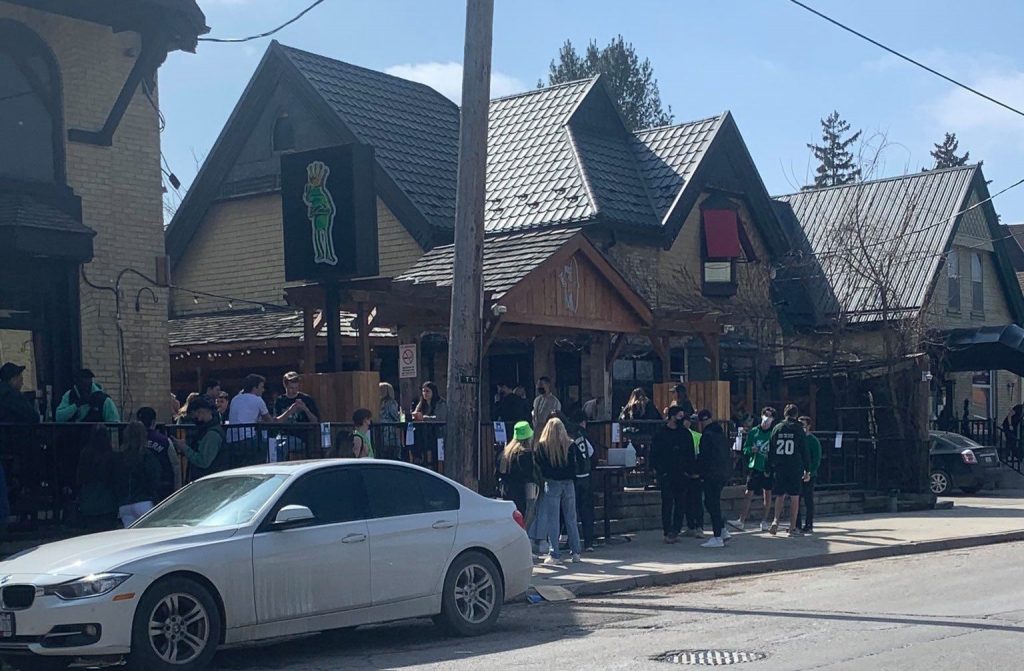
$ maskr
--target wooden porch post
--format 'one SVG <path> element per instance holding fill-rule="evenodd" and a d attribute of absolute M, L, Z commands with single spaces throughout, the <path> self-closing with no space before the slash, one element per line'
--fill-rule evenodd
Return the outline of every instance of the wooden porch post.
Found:
<path fill-rule="evenodd" d="M 309 306 L 303 306 L 303 324 L 304 354 L 302 370 L 303 374 L 316 374 L 316 332 L 314 326 L 314 312 Z"/>
<path fill-rule="evenodd" d="M 359 345 L 360 370 L 368 372 L 371 368 L 368 311 L 365 303 L 358 303 L 357 308 L 358 333 Z"/>
<path fill-rule="evenodd" d="M 700 336 L 704 344 L 707 355 L 710 361 L 709 366 L 711 370 L 711 380 L 716 381 L 720 380 L 720 339 L 718 334 L 702 333 Z"/>
<path fill-rule="evenodd" d="M 333 282 L 328 282 L 324 285 L 325 295 L 325 301 L 324 318 L 327 331 L 327 372 L 340 372 L 342 365 L 342 350 L 340 328 L 340 299 L 338 285 Z"/>

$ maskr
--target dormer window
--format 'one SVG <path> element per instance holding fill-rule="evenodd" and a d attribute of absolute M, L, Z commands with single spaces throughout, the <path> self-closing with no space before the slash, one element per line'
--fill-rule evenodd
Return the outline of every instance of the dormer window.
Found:
<path fill-rule="evenodd" d="M 276 119 L 273 127 L 272 144 L 273 151 L 278 152 L 295 149 L 294 130 L 290 118 L 287 114 L 283 114 Z"/>
<path fill-rule="evenodd" d="M 742 257 L 743 249 L 741 244 L 738 213 L 732 209 L 702 209 L 702 290 L 705 296 L 733 296 L 736 292 L 736 261 Z"/>

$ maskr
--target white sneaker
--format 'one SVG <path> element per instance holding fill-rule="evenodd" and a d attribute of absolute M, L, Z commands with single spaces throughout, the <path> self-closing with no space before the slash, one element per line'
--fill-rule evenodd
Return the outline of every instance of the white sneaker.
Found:
<path fill-rule="evenodd" d="M 695 537 L 698 538 L 704 538 L 705 536 L 705 530 L 702 528 L 697 528 L 695 532 Z"/>
<path fill-rule="evenodd" d="M 769 527 L 770 527 L 769 523 L 766 521 L 762 521 L 760 524 L 760 531 L 765 532 L 769 531 Z"/>
<path fill-rule="evenodd" d="M 745 531 L 745 522 L 742 520 L 736 519 L 738 520 L 733 520 L 727 521 L 728 525 L 732 527 L 738 531 Z"/>
<path fill-rule="evenodd" d="M 544 560 L 543 564 L 547 566 L 562 566 L 563 564 L 560 559 L 550 555 Z"/>
<path fill-rule="evenodd" d="M 731 539 L 731 534 L 728 530 L 728 529 L 723 528 L 721 533 L 721 537 L 723 541 L 727 541 Z"/>
<path fill-rule="evenodd" d="M 701 547 L 708 548 L 724 548 L 725 544 L 722 537 L 711 537 L 710 539 L 701 545 Z"/>
<path fill-rule="evenodd" d="M 581 554 L 573 553 L 571 555 L 571 562 L 575 564 L 583 562 L 582 561 L 582 559 L 580 555 Z"/>

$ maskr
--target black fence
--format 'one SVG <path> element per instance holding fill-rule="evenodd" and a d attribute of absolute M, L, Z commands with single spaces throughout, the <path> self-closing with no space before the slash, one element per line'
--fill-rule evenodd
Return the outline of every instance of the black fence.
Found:
<path fill-rule="evenodd" d="M 1024 425 L 1020 425 L 1015 429 L 1011 426 L 1008 432 L 998 420 L 981 418 L 930 422 L 932 429 L 960 434 L 984 446 L 996 447 L 1003 463 L 1019 472 L 1024 468 Z"/>

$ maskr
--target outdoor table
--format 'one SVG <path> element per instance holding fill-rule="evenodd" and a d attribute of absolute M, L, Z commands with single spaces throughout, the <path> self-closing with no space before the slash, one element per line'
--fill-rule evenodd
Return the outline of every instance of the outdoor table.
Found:
<path fill-rule="evenodd" d="M 624 489 L 625 477 L 626 473 L 634 469 L 632 467 L 620 466 L 599 465 L 594 470 L 601 474 L 604 512 L 604 541 L 607 545 L 612 542 L 611 527 L 611 481 L 613 478 L 620 483 L 620 489 Z"/>

